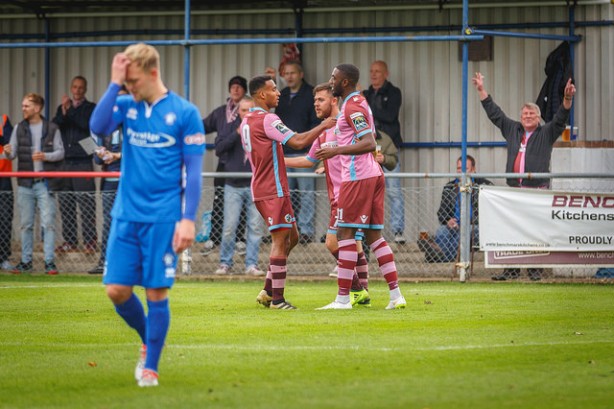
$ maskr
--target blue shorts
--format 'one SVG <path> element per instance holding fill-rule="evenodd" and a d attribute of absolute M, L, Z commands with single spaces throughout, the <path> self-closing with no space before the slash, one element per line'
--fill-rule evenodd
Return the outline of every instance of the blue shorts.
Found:
<path fill-rule="evenodd" d="M 125 221 L 113 219 L 108 239 L 105 271 L 103 277 L 103 284 L 114 284 L 130 286 L 138 285 L 148 288 L 171 288 L 174 282 L 176 270 L 177 256 L 171 247 L 176 224 L 175 222 L 165 223 L 144 223 Z"/>

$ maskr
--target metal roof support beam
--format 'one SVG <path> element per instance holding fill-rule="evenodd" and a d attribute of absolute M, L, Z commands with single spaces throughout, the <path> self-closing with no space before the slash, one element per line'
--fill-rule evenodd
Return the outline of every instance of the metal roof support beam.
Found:
<path fill-rule="evenodd" d="M 144 42 L 153 46 L 217 45 L 240 44 L 278 44 L 291 42 L 300 43 L 347 43 L 370 42 L 414 42 L 429 41 L 433 42 L 444 41 L 476 41 L 483 40 L 485 36 L 477 34 L 478 35 L 451 35 L 429 36 L 394 36 L 380 37 L 374 36 L 352 37 L 331 37 L 295 38 L 291 37 L 281 38 L 268 38 L 236 39 L 180 40 L 128 41 L 74 42 L 66 42 L 44 43 L 40 42 L 22 43 L 0 43 L 0 48 L 53 48 L 76 47 L 122 47 L 127 46 L 136 42 Z"/>

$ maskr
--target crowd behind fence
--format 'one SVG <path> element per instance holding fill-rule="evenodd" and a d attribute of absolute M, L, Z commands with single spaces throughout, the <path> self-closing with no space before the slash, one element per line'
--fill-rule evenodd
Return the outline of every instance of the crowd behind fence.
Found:
<path fill-rule="evenodd" d="M 459 258 L 458 254 L 451 259 L 437 259 L 425 252 L 422 240 L 433 239 L 440 224 L 437 215 L 441 202 L 443 187 L 456 176 L 451 174 L 423 175 L 398 174 L 389 177 L 402 177 L 401 191 L 396 193 L 403 195 L 405 202 L 405 227 L 402 238 L 396 238 L 388 226 L 384 230 L 384 236 L 391 245 L 400 277 L 409 278 L 458 279 L 457 264 Z M 288 261 L 288 271 L 290 275 L 318 276 L 325 277 L 332 273 L 336 264 L 323 242 L 329 219 L 329 203 L 323 176 L 303 175 L 303 177 L 317 177 L 315 196 L 315 235 L 312 242 L 300 242 L 293 250 Z M 213 174 L 205 174 L 202 195 L 196 226 L 199 239 L 179 265 L 179 274 L 190 274 L 194 276 L 214 274 L 220 263 L 219 244 L 209 241 L 204 233 L 202 215 L 212 210 L 215 189 L 212 182 Z M 79 248 L 66 252 L 56 251 L 56 263 L 60 273 L 85 273 L 97 265 L 99 259 L 103 226 L 102 191 L 94 193 L 78 192 L 77 195 L 94 195 L 95 208 L 79 209 L 78 220 L 81 212 L 90 212 L 95 215 L 98 245 L 96 249 L 84 246 L 81 223 L 76 223 Z M 552 184 L 553 190 L 609 193 L 614 191 L 614 175 L 597 179 L 579 178 L 569 174 L 569 178 L 555 178 Z M 20 233 L 20 211 L 14 199 L 14 214 L 12 222 L 11 237 L 0 237 L 0 241 L 10 240 L 12 254 L 9 260 L 14 264 L 20 261 L 21 252 Z M 595 275 L 596 268 L 561 267 L 546 270 L 545 278 L 585 278 Z M 469 273 L 473 278 L 487 278 L 498 270 L 485 269 L 482 255 L 474 244 L 471 251 Z M 37 215 L 34 233 L 34 272 L 43 272 L 43 257 L 42 233 Z M 259 251 L 258 266 L 261 270 L 266 270 L 270 248 L 269 235 L 263 221 L 261 226 L 263 238 Z M 230 272 L 231 276 L 244 274 L 244 245 L 239 242 L 234 257 L 234 267 Z M 61 215 L 57 211 L 55 227 L 56 247 L 62 246 L 63 238 Z M 369 257 L 369 266 L 372 277 L 379 277 L 375 257 Z M 1 203 L 6 203 L 13 193 L 4 190 L 0 195 Z M 496 185 L 505 186 L 505 179 L 501 177 L 488 177 Z M 211 231 L 220 226 L 221 220 L 213 218 Z M 386 222 L 390 217 L 390 209 L 386 205 Z M 58 192 L 54 194 L 56 202 L 64 193 Z"/>

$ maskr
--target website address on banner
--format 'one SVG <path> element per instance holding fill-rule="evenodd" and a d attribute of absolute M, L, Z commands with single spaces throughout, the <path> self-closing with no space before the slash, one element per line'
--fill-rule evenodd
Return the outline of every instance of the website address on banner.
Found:
<path fill-rule="evenodd" d="M 614 259 L 614 252 L 588 252 L 582 253 L 578 253 L 578 258 L 583 259 Z"/>
<path fill-rule="evenodd" d="M 491 242 L 489 243 L 485 243 L 485 247 L 516 247 L 523 248 L 521 247 L 540 248 L 547 248 L 551 246 L 547 243 L 495 243 Z"/>

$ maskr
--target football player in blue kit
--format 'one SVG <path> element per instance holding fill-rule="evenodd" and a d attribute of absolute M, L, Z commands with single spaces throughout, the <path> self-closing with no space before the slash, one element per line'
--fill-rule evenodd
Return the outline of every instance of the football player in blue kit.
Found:
<path fill-rule="evenodd" d="M 111 83 L 94 111 L 90 121 L 91 131 L 97 134 L 109 134 L 121 124 L 124 132 L 120 182 L 112 213 L 112 224 L 107 247 L 106 263 L 103 278 L 107 294 L 115 306 L 117 312 L 140 336 L 142 344 L 135 374 L 139 386 L 158 386 L 158 364 L 169 326 L 170 316 L 168 293 L 174 282 L 178 254 L 192 245 L 195 237 L 195 221 L 201 189 L 201 172 L 205 143 L 203 123 L 197 107 L 166 88 L 161 79 L 159 54 L 154 47 L 139 42 L 130 46 L 114 56 L 111 69 Z M 132 292 L 135 284 L 145 288 L 148 311 L 146 315 L 141 300 Z M 122 84 L 126 85 L 130 95 L 117 96 Z"/>

